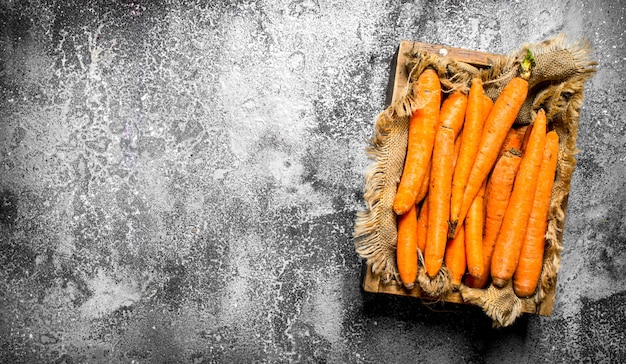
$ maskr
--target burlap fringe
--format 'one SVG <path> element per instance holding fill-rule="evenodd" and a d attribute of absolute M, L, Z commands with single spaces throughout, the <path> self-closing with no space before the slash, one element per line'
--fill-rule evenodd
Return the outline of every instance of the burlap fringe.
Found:
<path fill-rule="evenodd" d="M 485 93 L 495 100 L 504 86 L 511 78 L 516 76 L 519 63 L 528 48 L 532 51 L 537 62 L 529 82 L 529 96 L 518 117 L 516 124 L 529 124 L 540 107 L 546 110 L 550 129 L 556 130 L 560 138 L 560 148 L 556 176 L 550 208 L 543 268 L 538 288 L 532 300 L 540 304 L 549 292 L 554 292 L 561 258 L 562 236 L 570 181 L 576 162 L 575 158 L 579 113 L 582 104 L 584 83 L 594 74 L 597 63 L 589 57 L 591 52 L 589 42 L 581 41 L 568 45 L 563 34 L 536 44 L 524 44 L 519 51 L 496 60 L 491 67 L 483 69 L 415 49 L 409 52 L 406 66 L 409 71 L 409 82 L 396 100 L 376 117 L 373 136 L 367 149 L 367 154 L 373 161 L 366 171 L 365 178 L 364 198 L 366 209 L 357 213 L 353 237 L 357 254 L 365 260 L 375 274 L 380 274 L 384 285 L 393 280 L 399 281 L 395 254 L 397 238 L 396 216 L 392 208 L 394 198 L 406 155 L 408 120 L 413 111 L 421 106 L 413 90 L 415 79 L 428 67 L 435 69 L 440 76 L 443 91 L 461 90 L 466 92 L 473 77 L 482 77 Z M 494 322 L 494 326 L 509 326 L 522 313 L 521 302 L 510 286 L 500 289 L 491 286 L 487 289 L 472 289 L 461 285 L 460 290 L 464 300 L 482 307 L 484 311 Z M 452 289 L 445 269 L 434 279 L 426 278 L 422 268 L 418 281 L 423 291 L 434 297 L 441 297 Z"/>
<path fill-rule="evenodd" d="M 428 276 L 425 269 L 423 265 L 419 267 L 418 282 L 422 292 L 431 297 L 436 298 L 444 296 L 453 290 L 448 270 L 444 264 L 436 276 L 432 278 Z"/>
<path fill-rule="evenodd" d="M 522 313 L 522 302 L 515 294 L 511 282 L 507 286 L 500 288 L 491 285 L 486 289 L 476 289 L 461 285 L 460 291 L 464 301 L 481 307 L 487 316 L 493 320 L 493 327 L 505 327 L 511 325 Z"/>

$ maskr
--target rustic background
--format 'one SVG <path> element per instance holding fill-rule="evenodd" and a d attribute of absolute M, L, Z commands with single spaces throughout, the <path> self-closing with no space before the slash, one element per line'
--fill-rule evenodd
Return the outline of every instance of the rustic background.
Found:
<path fill-rule="evenodd" d="M 322 362 L 345 363 L 394 362 L 617 362 L 626 360 L 626 163 L 625 6 L 612 1 L 379 1 L 347 2 L 318 0 L 270 1 L 119 1 L 1 0 L 0 15 L 0 363 L 109 363 Z M 538 42 L 562 32 L 572 41 L 588 38 L 599 62 L 597 75 L 588 83 L 580 121 L 578 165 L 573 177 L 555 308 L 552 317 L 525 316 L 512 327 L 497 331 L 479 310 L 451 305 L 426 307 L 414 299 L 369 295 L 359 290 L 361 264 L 350 241 L 356 211 L 363 209 L 362 191 L 367 160 L 364 150 L 376 115 L 383 109 L 392 56 L 400 40 L 406 39 L 498 53 L 510 53 L 526 42 Z"/>

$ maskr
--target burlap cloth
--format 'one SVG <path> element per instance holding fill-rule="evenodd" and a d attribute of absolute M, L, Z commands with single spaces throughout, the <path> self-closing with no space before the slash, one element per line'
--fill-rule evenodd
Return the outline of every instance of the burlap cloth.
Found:
<path fill-rule="evenodd" d="M 543 267 L 539 286 L 533 298 L 536 303 L 541 303 L 547 292 L 554 292 L 562 247 L 562 233 L 571 177 L 575 164 L 576 143 L 580 108 L 582 104 L 584 84 L 594 73 L 596 64 L 590 57 L 591 50 L 588 42 L 582 41 L 567 44 L 564 35 L 559 35 L 554 38 L 535 44 L 526 44 L 508 56 L 496 59 L 492 67 L 480 68 L 445 57 L 440 57 L 419 49 L 413 49 L 407 55 L 406 67 L 409 73 L 408 85 L 392 103 L 376 117 L 373 136 L 367 148 L 368 155 L 373 161 L 366 171 L 364 194 L 365 210 L 359 211 L 355 222 L 354 241 L 357 254 L 364 259 L 374 274 L 380 274 L 383 284 L 398 279 L 395 251 L 397 239 L 396 216 L 392 209 L 395 193 L 402 171 L 407 145 L 408 119 L 421 101 L 414 98 L 414 82 L 422 71 L 429 66 L 438 72 L 444 91 L 448 92 L 454 89 L 468 90 L 472 77 L 479 76 L 483 79 L 485 93 L 495 100 L 507 82 L 518 74 L 519 64 L 529 48 L 533 53 L 536 63 L 529 81 L 529 95 L 516 120 L 517 125 L 530 124 L 539 108 L 543 108 L 546 112 L 550 129 L 558 133 L 560 142 L 557 172 L 550 207 Z M 492 286 L 486 289 L 474 289 L 461 285 L 460 292 L 465 301 L 482 307 L 485 313 L 494 320 L 494 326 L 508 326 L 522 313 L 521 301 L 514 294 L 511 285 L 500 290 Z M 444 296 L 451 288 L 444 268 L 436 282 L 420 279 L 425 276 L 421 273 L 419 282 L 422 289 L 432 296 Z"/>

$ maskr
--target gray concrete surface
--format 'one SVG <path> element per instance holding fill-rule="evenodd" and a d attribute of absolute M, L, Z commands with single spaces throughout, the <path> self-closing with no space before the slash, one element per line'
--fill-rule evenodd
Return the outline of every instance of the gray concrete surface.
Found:
<path fill-rule="evenodd" d="M 1 1 L 0 9 L 0 363 L 235 363 L 239 362 L 376 363 L 624 362 L 626 358 L 626 165 L 625 6 L 613 1 L 377 1 L 350 2 L 311 0 L 179 2 L 175 1 Z M 374 118 L 384 105 L 391 58 L 400 40 L 405 39 L 508 54 L 523 43 L 543 40 L 561 32 L 573 40 L 589 38 L 599 63 L 597 75 L 588 84 L 580 121 L 578 167 L 573 177 L 555 309 L 551 317 L 524 316 L 512 327 L 497 331 L 480 311 L 451 305 L 427 307 L 413 299 L 366 295 L 359 288 L 361 262 L 354 253 L 351 237 L 355 212 L 361 209 L 366 140 L 371 136 Z"/>

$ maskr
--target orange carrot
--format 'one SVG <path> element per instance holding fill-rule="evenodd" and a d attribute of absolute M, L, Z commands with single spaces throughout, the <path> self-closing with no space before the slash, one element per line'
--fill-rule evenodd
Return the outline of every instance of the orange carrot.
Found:
<path fill-rule="evenodd" d="M 454 148 L 456 133 L 462 123 L 466 105 L 466 97 L 459 96 L 464 94 L 458 93 L 451 94 L 443 103 L 441 109 L 441 122 L 437 133 L 433 150 L 429 195 L 429 207 L 427 241 L 424 257 L 424 266 L 429 277 L 434 278 L 439 271 L 443 262 L 444 254 L 448 233 L 448 222 L 450 214 L 450 198 L 454 156 Z M 458 100 L 465 100 L 464 102 Z"/>
<path fill-rule="evenodd" d="M 472 202 L 495 163 L 502 145 L 519 112 L 528 92 L 528 77 L 530 77 L 530 69 L 535 62 L 529 51 L 522 64 L 522 75 L 511 79 L 498 96 L 484 124 L 477 156 L 473 164 L 464 194 L 458 221 L 452 221 L 452 225 L 462 223 Z"/>
<path fill-rule="evenodd" d="M 527 148 L 523 155 L 510 198 L 496 242 L 494 249 L 491 267 L 491 273 L 493 284 L 498 287 L 503 287 L 512 277 L 517 266 L 531 210 L 544 148 L 546 135 L 546 117 L 542 108 L 537 114 L 532 129 Z"/>
<path fill-rule="evenodd" d="M 424 253 L 426 244 L 427 237 L 428 219 L 428 198 L 425 198 L 422 203 L 418 217 L 417 222 L 417 245 L 419 252 Z"/>
<path fill-rule="evenodd" d="M 416 195 L 426 173 L 426 167 L 431 156 L 438 123 L 441 100 L 441 87 L 439 78 L 436 72 L 429 68 L 422 72 L 416 83 L 416 98 L 423 105 L 413 112 L 409 121 L 408 138 L 408 144 L 404 167 L 393 205 L 394 212 L 399 215 L 406 213 L 416 201 Z"/>
<path fill-rule="evenodd" d="M 398 271 L 402 282 L 407 289 L 412 289 L 417 278 L 418 267 L 417 246 L 417 214 L 415 204 L 407 213 L 398 216 L 397 230 L 398 229 L 396 254 Z"/>
<path fill-rule="evenodd" d="M 465 238 L 467 265 L 469 274 L 476 278 L 480 278 L 485 274 L 485 270 L 483 252 L 483 237 L 484 215 L 484 205 L 483 203 L 486 183 L 484 183 L 470 207 L 464 224 L 465 226 Z"/>
<path fill-rule="evenodd" d="M 428 191 L 429 185 L 431 166 L 431 162 L 429 159 L 426 175 L 423 181 L 416 198 L 416 204 L 420 202 L 425 198 Z M 456 164 L 460 151 L 462 138 L 463 130 L 462 128 L 458 133 L 458 135 L 456 138 L 454 146 L 454 153 L 455 157 L 453 165 L 457 165 Z"/>
<path fill-rule="evenodd" d="M 448 270 L 453 288 L 457 289 L 460 285 L 463 276 L 466 270 L 466 256 L 465 231 L 465 227 L 461 226 L 458 231 L 454 239 L 450 239 L 448 240 L 445 252 L 445 264 Z"/>
<path fill-rule="evenodd" d="M 451 213 L 450 222 L 457 221 L 460 211 L 464 192 L 468 177 L 477 153 L 484 120 L 484 110 L 486 106 L 485 96 L 483 92 L 482 80 L 479 78 L 473 78 L 469 93 L 465 117 L 465 121 L 463 127 L 464 138 L 461 143 L 461 148 L 458 159 L 454 170 L 451 194 Z"/>
<path fill-rule="evenodd" d="M 520 297 L 528 297 L 534 293 L 542 270 L 545 239 L 548 215 L 558 157 L 559 145 L 558 134 L 554 131 L 550 131 L 546 136 L 546 142 L 540 171 L 537 180 L 537 184 L 527 228 L 523 243 L 519 261 L 513 279 L 513 286 L 516 294 Z"/>
<path fill-rule="evenodd" d="M 440 116 L 440 125 L 452 129 L 454 133 L 455 141 L 464 123 L 464 120 L 468 98 L 469 97 L 460 91 L 455 91 L 446 97 L 441 107 Z"/>
<path fill-rule="evenodd" d="M 493 170 L 491 175 L 487 181 L 485 192 L 485 220 L 483 238 L 483 261 L 487 271 L 483 276 L 474 283 L 474 287 L 479 288 L 483 288 L 487 283 L 490 274 L 490 270 L 493 251 L 495 244 L 510 197 L 515 179 L 521 160 L 521 152 L 514 148 L 507 151 L 500 157 Z"/>

